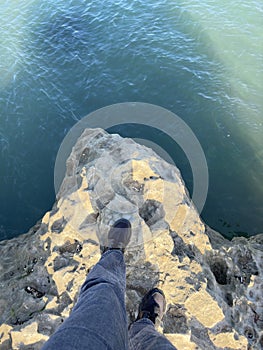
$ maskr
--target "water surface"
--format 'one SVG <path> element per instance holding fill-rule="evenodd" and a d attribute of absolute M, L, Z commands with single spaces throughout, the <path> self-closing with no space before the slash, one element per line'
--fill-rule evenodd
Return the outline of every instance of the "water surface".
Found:
<path fill-rule="evenodd" d="M 129 101 L 138 101 L 156 104 L 166 108 L 177 114 L 190 126 L 202 145 L 208 162 L 210 181 L 208 199 L 202 215 L 206 222 L 229 237 L 246 233 L 253 234 L 263 231 L 262 199 L 263 195 L 262 175 L 263 171 L 263 103 L 262 98 L 263 64 L 263 4 L 259 1 L 222 1 L 218 2 L 190 0 L 178 1 L 165 0 L 152 2 L 147 0 L 107 2 L 77 0 L 67 1 L 56 1 L 21 0 L 17 1 L 2 1 L 0 5 L 0 152 L 0 239 L 8 238 L 27 231 L 54 203 L 53 170 L 56 154 L 60 144 L 70 127 L 90 112 L 110 104 Z M 191 191 L 192 177 L 189 165 L 183 154 L 167 138 L 161 144 L 171 153 L 182 173 L 187 185 Z M 131 126 L 116 130 L 127 136 L 143 136 L 144 132 Z M 153 134 L 150 135 L 157 143 L 163 136 Z"/>

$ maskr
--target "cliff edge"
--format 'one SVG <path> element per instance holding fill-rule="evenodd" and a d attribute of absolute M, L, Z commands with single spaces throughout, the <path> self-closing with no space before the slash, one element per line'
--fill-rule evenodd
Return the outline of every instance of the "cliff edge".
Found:
<path fill-rule="evenodd" d="M 119 135 L 111 135 L 100 129 L 86 129 L 75 145 L 67 162 L 66 174 L 54 206 L 35 227 L 25 234 L 7 241 L 0 242 L 0 349 L 40 349 L 42 345 L 68 315 L 77 299 L 79 290 L 88 272 L 100 257 L 99 242 L 104 243 L 110 225 L 122 216 L 132 222 L 132 238 L 125 254 L 127 269 L 127 284 L 126 307 L 129 322 L 135 319 L 140 298 L 151 288 L 157 286 L 164 290 L 167 300 L 167 310 L 161 330 L 179 350 L 263 349 L 263 233 L 247 239 L 242 237 L 227 241 L 218 233 L 207 227 L 201 220 L 190 200 L 178 169 L 164 161 L 151 150 Z"/>

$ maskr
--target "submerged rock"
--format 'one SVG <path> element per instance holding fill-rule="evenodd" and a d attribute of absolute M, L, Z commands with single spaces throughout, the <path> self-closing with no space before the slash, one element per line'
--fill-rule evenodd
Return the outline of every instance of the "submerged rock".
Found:
<path fill-rule="evenodd" d="M 126 305 L 129 323 L 135 319 L 139 302 L 144 293 L 154 286 L 160 287 L 165 293 L 167 300 L 167 311 L 160 329 L 178 349 L 261 349 L 263 345 L 263 234 L 248 238 L 236 238 L 229 242 L 202 222 L 190 200 L 178 169 L 164 161 L 151 150 L 128 139 L 124 139 L 117 135 L 110 135 L 100 129 L 87 129 L 77 142 L 67 162 L 67 171 L 53 209 L 45 215 L 41 221 L 26 234 L 0 243 L 1 254 L 0 259 L 0 349 L 40 349 L 43 344 L 69 314 L 77 298 L 79 290 L 88 272 L 100 257 L 99 244 L 106 244 L 108 227 L 121 216 L 130 219 L 132 226 L 132 238 L 125 255 L 127 267 L 127 285 Z"/>

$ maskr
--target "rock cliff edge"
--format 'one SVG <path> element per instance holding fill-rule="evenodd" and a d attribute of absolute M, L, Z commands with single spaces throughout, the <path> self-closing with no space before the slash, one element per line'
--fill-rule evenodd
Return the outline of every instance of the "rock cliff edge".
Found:
<path fill-rule="evenodd" d="M 128 218 L 132 224 L 132 238 L 125 255 L 127 267 L 127 284 L 126 307 L 129 322 L 135 319 L 139 301 L 146 291 L 156 285 L 164 290 L 167 300 L 167 310 L 161 330 L 179 350 L 263 349 L 263 234 L 248 238 L 235 238 L 230 242 L 204 224 L 191 202 L 178 169 L 164 161 L 151 150 L 119 135 L 111 135 L 100 129 L 86 129 L 75 145 L 67 162 L 67 170 L 54 207 L 28 233 L 7 241 L 0 242 L 0 349 L 40 349 L 42 345 L 68 315 L 77 299 L 79 290 L 88 272 L 100 257 L 99 242 L 105 242 L 109 226 L 120 217 Z"/>

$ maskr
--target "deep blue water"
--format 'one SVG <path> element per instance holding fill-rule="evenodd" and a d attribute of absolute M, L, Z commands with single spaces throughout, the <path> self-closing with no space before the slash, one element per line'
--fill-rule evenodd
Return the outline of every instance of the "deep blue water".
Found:
<path fill-rule="evenodd" d="M 140 101 L 162 106 L 177 114 L 189 125 L 201 143 L 207 159 L 210 180 L 208 197 L 202 216 L 208 224 L 229 237 L 246 233 L 252 235 L 263 231 L 263 179 L 263 101 L 262 97 L 263 65 L 263 4 L 259 1 L 222 1 L 218 2 L 190 0 L 179 1 L 161 0 L 155 2 L 122 0 L 118 2 L 73 0 L 69 1 L 54 1 L 20 0 L 15 2 L 2 1 L 0 5 L 0 163 L 0 239 L 5 239 L 27 231 L 52 205 L 55 199 L 53 184 L 54 163 L 59 146 L 69 129 L 79 120 L 92 111 L 111 104 L 129 101 Z M 169 146 L 169 140 L 163 140 L 176 162 L 190 190 L 192 186 L 191 170 L 183 153 L 173 145 Z M 118 131 L 127 136 L 143 136 L 145 131 L 127 127 L 119 127 Z"/>

